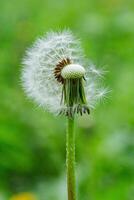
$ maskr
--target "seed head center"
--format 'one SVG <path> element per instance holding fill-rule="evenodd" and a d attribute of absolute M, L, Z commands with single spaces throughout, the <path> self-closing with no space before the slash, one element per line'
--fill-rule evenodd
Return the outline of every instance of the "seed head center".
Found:
<path fill-rule="evenodd" d="M 85 71 L 84 67 L 80 66 L 82 65 L 72 63 L 70 59 L 68 58 L 64 58 L 66 59 L 61 60 L 56 66 L 54 70 L 54 74 L 55 78 L 58 82 L 63 84 L 66 78 L 67 79 L 75 79 L 79 78 L 77 79 L 84 77 L 85 73 Z"/>
<path fill-rule="evenodd" d="M 84 77 L 85 73 L 85 71 L 84 67 L 80 66 L 82 65 L 76 64 L 69 64 L 65 66 L 61 71 L 61 76 L 65 79 L 75 79 Z"/>

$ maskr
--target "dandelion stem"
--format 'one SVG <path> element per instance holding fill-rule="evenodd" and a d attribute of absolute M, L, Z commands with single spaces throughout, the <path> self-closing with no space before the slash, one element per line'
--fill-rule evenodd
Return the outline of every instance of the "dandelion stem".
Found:
<path fill-rule="evenodd" d="M 68 196 L 68 200 L 76 200 L 76 191 L 75 174 L 75 142 L 74 125 L 74 117 L 68 117 L 67 120 L 67 130 L 66 147 L 66 158 L 67 174 L 67 180 Z"/>

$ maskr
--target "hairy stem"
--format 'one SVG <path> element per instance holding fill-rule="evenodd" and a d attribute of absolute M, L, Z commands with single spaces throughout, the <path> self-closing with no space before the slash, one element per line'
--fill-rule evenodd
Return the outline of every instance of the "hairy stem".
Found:
<path fill-rule="evenodd" d="M 68 123 L 67 126 L 67 130 L 66 147 L 66 158 L 67 174 L 67 180 L 68 196 L 68 200 L 76 200 L 76 193 L 75 172 L 75 142 L 74 125 L 74 117 L 68 117 L 67 122 Z"/>

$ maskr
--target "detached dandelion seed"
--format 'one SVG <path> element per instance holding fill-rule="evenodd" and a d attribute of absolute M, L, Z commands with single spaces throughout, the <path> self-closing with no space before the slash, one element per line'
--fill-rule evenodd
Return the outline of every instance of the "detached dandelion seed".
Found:
<path fill-rule="evenodd" d="M 83 52 L 80 46 L 80 41 L 74 37 L 71 31 L 65 31 L 59 32 L 49 32 L 43 37 L 37 40 L 33 46 L 27 52 L 23 62 L 22 82 L 24 89 L 29 97 L 35 100 L 37 104 L 41 106 L 48 111 L 54 114 L 59 114 L 67 116 L 68 125 L 67 128 L 67 153 L 66 157 L 67 173 L 68 197 L 68 200 L 76 200 L 75 179 L 75 146 L 74 123 L 74 118 L 76 114 L 90 114 L 90 110 L 93 108 L 97 101 L 103 97 L 106 93 L 106 89 L 99 89 L 100 85 L 98 81 L 102 76 L 103 72 L 101 70 L 97 70 L 95 66 L 91 64 L 89 67 L 86 66 Z"/>

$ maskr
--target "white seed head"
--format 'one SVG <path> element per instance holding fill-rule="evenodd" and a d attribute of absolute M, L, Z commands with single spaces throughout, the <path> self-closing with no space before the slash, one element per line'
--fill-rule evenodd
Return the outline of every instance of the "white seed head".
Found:
<path fill-rule="evenodd" d="M 26 56 L 23 60 L 22 83 L 24 89 L 29 97 L 30 97 L 36 101 L 38 105 L 43 106 L 47 110 L 53 113 L 58 113 L 62 109 L 66 109 L 65 105 L 60 104 L 61 100 L 62 84 L 57 81 L 54 76 L 54 70 L 57 64 L 63 60 L 69 58 L 72 64 L 65 66 L 61 73 L 64 78 L 70 78 L 81 77 L 85 75 L 86 80 L 84 84 L 87 102 L 87 105 L 91 108 L 99 97 L 100 97 L 99 92 L 100 85 L 97 79 L 102 78 L 96 73 L 90 73 L 91 69 L 90 68 L 85 66 L 83 51 L 81 49 L 79 40 L 76 39 L 70 31 L 65 31 L 59 32 L 49 32 L 43 37 L 37 40 L 33 46 L 26 52 Z M 95 67 L 93 71 L 97 72 L 96 69 Z M 82 66 L 86 67 L 85 69 Z M 91 66 L 92 69 L 92 64 Z"/>
<path fill-rule="evenodd" d="M 74 79 L 83 77 L 85 75 L 85 71 L 84 67 L 80 66 L 82 65 L 76 64 L 70 64 L 68 65 L 63 68 L 61 72 L 61 76 L 65 79 Z"/>

